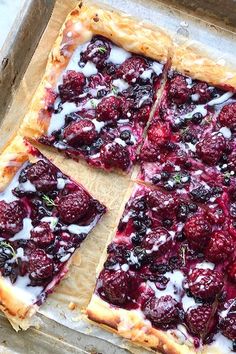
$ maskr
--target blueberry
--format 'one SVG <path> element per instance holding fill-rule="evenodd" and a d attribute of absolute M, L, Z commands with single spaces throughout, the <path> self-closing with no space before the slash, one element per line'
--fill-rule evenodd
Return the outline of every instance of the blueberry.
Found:
<path fill-rule="evenodd" d="M 139 245 L 142 241 L 142 237 L 138 234 L 134 234 L 136 235 L 132 236 L 131 240 L 134 245 Z"/>
<path fill-rule="evenodd" d="M 190 194 L 192 199 L 197 202 L 202 202 L 202 203 L 206 202 L 210 199 L 211 195 L 210 191 L 202 186 L 199 187 L 194 189 L 190 192 Z"/>
<path fill-rule="evenodd" d="M 169 179 L 170 175 L 168 172 L 164 171 L 162 172 L 161 173 L 161 178 L 163 181 L 167 181 Z"/>
<path fill-rule="evenodd" d="M 192 163 L 191 162 L 187 160 L 187 161 L 184 162 L 185 169 L 186 168 L 188 169 L 192 167 Z"/>
<path fill-rule="evenodd" d="M 176 239 L 178 242 L 181 242 L 185 240 L 185 236 L 183 232 L 179 232 L 178 234 L 177 232 Z"/>
<path fill-rule="evenodd" d="M 106 97 L 107 91 L 103 89 L 101 91 L 100 89 L 97 93 L 97 98 L 100 99 L 104 97 L 105 95 Z"/>
<path fill-rule="evenodd" d="M 169 182 L 165 183 L 163 187 L 165 188 L 165 190 L 169 191 L 173 191 L 175 188 L 175 183 L 174 182 L 172 183 L 167 183 Z"/>
<path fill-rule="evenodd" d="M 160 176 L 158 175 L 154 175 L 156 176 L 153 176 L 152 180 L 153 184 L 158 184 L 161 180 Z"/>
<path fill-rule="evenodd" d="M 233 339 L 232 347 L 233 351 L 235 351 L 236 353 L 236 338 L 234 341 Z"/>
<path fill-rule="evenodd" d="M 192 122 L 198 124 L 199 122 L 200 124 L 203 118 L 203 115 L 199 112 L 197 112 L 193 114 L 192 118 Z"/>
<path fill-rule="evenodd" d="M 130 140 L 131 136 L 131 134 L 129 130 L 125 130 L 120 133 L 120 138 L 125 141 L 126 141 Z"/>
<path fill-rule="evenodd" d="M 153 264 L 155 271 L 156 272 L 157 272 L 161 274 L 165 274 L 166 272 L 170 271 L 170 267 L 166 264 L 155 264 L 154 266 Z"/>
<path fill-rule="evenodd" d="M 190 203 L 188 206 L 190 212 L 196 212 L 198 209 L 198 205 L 194 203 Z"/>
<path fill-rule="evenodd" d="M 231 182 L 230 177 L 225 177 L 223 182 L 225 186 L 230 186 Z"/>
<path fill-rule="evenodd" d="M 163 220 L 163 226 L 167 228 L 169 228 L 173 225 L 173 221 L 170 219 L 167 219 Z"/>
<path fill-rule="evenodd" d="M 177 212 L 177 216 L 178 220 L 183 221 L 185 221 L 187 218 L 189 211 L 188 206 L 185 204 L 180 204 L 178 207 Z"/>

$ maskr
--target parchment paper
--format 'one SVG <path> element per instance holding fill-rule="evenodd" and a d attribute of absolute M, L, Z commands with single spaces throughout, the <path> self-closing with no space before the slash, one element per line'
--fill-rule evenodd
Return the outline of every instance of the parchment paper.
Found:
<path fill-rule="evenodd" d="M 90 325 L 80 312 L 86 307 L 92 295 L 95 283 L 96 268 L 107 241 L 111 238 L 132 188 L 133 183 L 128 177 L 93 169 L 83 162 L 77 163 L 64 157 L 59 153 L 40 147 L 41 151 L 66 173 L 85 186 L 92 195 L 107 206 L 108 212 L 90 235 L 83 243 L 80 249 L 74 257 L 69 273 L 57 288 L 54 294 L 50 295 L 46 303 L 40 308 L 40 313 L 76 331 L 99 337 L 123 347 L 127 347 L 133 351 L 145 353 L 145 349 L 135 349 L 122 339 L 95 326 Z M 70 10 L 76 5 L 77 1 L 73 0 L 57 0 L 51 19 L 33 57 L 12 104 L 1 126 L 1 138 L 0 145 L 4 145 L 8 139 L 18 128 L 23 117 L 27 111 L 29 104 L 36 89 L 42 78 L 49 52 L 58 34 L 60 28 Z M 178 34 L 179 29 L 185 29 L 183 35 L 187 38 L 197 35 L 200 40 L 206 38 L 206 33 L 210 42 L 215 44 L 215 48 L 220 47 L 218 32 L 204 22 L 200 28 L 198 21 L 188 18 L 184 26 L 180 24 L 187 19 L 180 13 L 152 0 L 146 1 L 104 0 L 102 1 L 143 19 L 150 20 L 156 24 Z M 227 32 L 221 39 L 221 46 L 223 39 L 225 48 L 229 47 L 229 53 L 232 46 L 232 34 Z M 70 301 L 77 306 L 73 311 L 68 308 Z M 104 350 L 104 353 L 110 351 Z"/>

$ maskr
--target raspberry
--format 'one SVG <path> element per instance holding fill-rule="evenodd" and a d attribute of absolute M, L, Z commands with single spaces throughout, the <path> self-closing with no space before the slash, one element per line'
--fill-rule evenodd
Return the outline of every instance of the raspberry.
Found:
<path fill-rule="evenodd" d="M 64 76 L 63 77 L 63 84 L 58 87 L 59 92 L 62 102 L 68 101 L 70 102 L 78 100 L 79 98 L 78 96 L 82 93 L 84 85 L 85 85 L 86 81 L 85 76 L 81 73 L 72 70 L 68 70 Z"/>
<path fill-rule="evenodd" d="M 114 142 L 115 143 L 109 143 L 105 145 L 103 145 L 100 152 L 102 161 L 106 167 L 111 168 L 109 167 L 119 168 L 123 170 L 127 170 L 130 165 L 130 155 L 128 150 L 126 147 Z"/>
<path fill-rule="evenodd" d="M 140 156 L 140 160 L 143 161 L 149 162 L 153 162 L 157 161 L 160 152 L 157 146 L 152 146 L 146 145 L 148 146 L 143 146 L 141 150 Z"/>
<path fill-rule="evenodd" d="M 50 258 L 48 256 L 43 250 L 39 249 L 34 251 L 33 251 L 30 256 L 29 263 L 29 267 L 28 267 L 30 278 L 33 280 L 40 281 L 51 278 L 53 273 L 53 260 Z"/>
<path fill-rule="evenodd" d="M 208 332 L 208 328 L 210 320 L 211 320 L 212 308 L 210 305 L 202 305 L 195 308 L 189 309 L 185 316 L 185 320 L 190 333 L 199 337 L 203 337 Z"/>
<path fill-rule="evenodd" d="M 192 87 L 191 92 L 192 94 L 196 95 L 198 99 L 196 99 L 197 103 L 201 103 L 199 104 L 205 103 L 211 100 L 212 95 L 212 91 L 207 84 L 203 82 L 198 82 L 200 83 L 197 83 Z"/>
<path fill-rule="evenodd" d="M 163 192 L 156 190 L 155 191 L 151 191 L 147 197 L 147 201 L 153 212 L 156 214 L 166 218 L 168 214 L 169 215 L 172 215 L 175 211 L 177 207 L 177 202 L 175 198 L 172 195 L 163 193 Z"/>
<path fill-rule="evenodd" d="M 73 223 L 79 220 L 88 212 L 90 205 L 90 199 L 88 195 L 85 191 L 81 190 L 79 190 L 74 192 L 67 195 L 62 196 L 59 200 L 57 206 L 58 212 L 61 219 L 66 223 Z"/>
<path fill-rule="evenodd" d="M 98 105 L 96 110 L 97 116 L 98 117 L 96 117 L 98 121 L 109 121 L 113 122 L 119 119 L 119 118 L 121 114 L 121 100 L 117 97 L 113 96 L 109 96 L 102 99 L 100 103 Z"/>
<path fill-rule="evenodd" d="M 187 85 L 186 79 L 182 76 L 180 75 L 178 75 L 171 79 L 170 84 L 169 93 L 169 97 L 177 104 L 182 104 L 186 103 L 190 96 L 191 92 Z"/>
<path fill-rule="evenodd" d="M 31 183 L 35 186 L 38 191 L 45 192 L 50 191 L 56 188 L 57 184 L 56 174 L 56 170 L 53 166 L 46 162 L 42 160 L 40 160 L 34 164 L 28 169 L 26 174 Z"/>
<path fill-rule="evenodd" d="M 198 155 L 202 160 L 204 162 L 210 165 L 214 165 L 218 163 L 223 154 L 224 151 L 226 147 L 226 143 L 225 138 L 221 135 L 215 135 L 213 136 L 209 136 L 205 138 L 200 142 L 198 143 L 196 147 L 196 151 Z"/>
<path fill-rule="evenodd" d="M 118 270 L 119 271 L 114 272 L 107 270 L 106 270 L 101 274 L 102 282 L 102 292 L 104 296 L 107 300 L 113 304 L 117 305 L 121 305 L 126 303 L 128 295 L 129 282 L 129 278 L 126 272 Z"/>
<path fill-rule="evenodd" d="M 208 201 L 210 199 L 211 195 L 211 194 L 210 190 L 205 188 L 205 187 L 201 185 L 201 186 L 198 187 L 192 190 L 190 193 L 191 198 L 196 202 L 200 203 L 204 203 Z"/>
<path fill-rule="evenodd" d="M 23 226 L 23 220 L 26 215 L 26 212 L 24 208 L 22 203 L 19 201 L 14 201 L 10 203 L 6 203 L 5 201 L 0 201 L 0 231 L 12 234 L 15 234 L 21 230 L 22 230 Z"/>
<path fill-rule="evenodd" d="M 88 86 L 92 88 L 93 89 L 97 89 L 98 86 L 103 86 L 105 90 L 109 88 L 110 83 L 111 79 L 108 75 L 103 75 L 99 73 L 94 75 L 93 75 L 88 78 L 89 81 Z"/>
<path fill-rule="evenodd" d="M 220 314 L 219 325 L 220 329 L 224 335 L 228 338 L 232 340 L 236 340 L 236 303 L 235 299 L 231 299 L 224 305 L 224 309 Z"/>
<path fill-rule="evenodd" d="M 170 136 L 170 132 L 169 125 L 164 123 L 158 122 L 151 125 L 148 130 L 148 138 L 150 142 L 156 146 L 159 146 L 166 142 L 169 138 Z"/>
<path fill-rule="evenodd" d="M 161 227 L 160 228 L 154 229 L 152 232 L 148 233 L 146 237 L 142 243 L 142 246 L 148 250 L 156 254 L 160 253 L 164 254 L 169 248 L 171 240 L 171 236 L 167 230 Z"/>
<path fill-rule="evenodd" d="M 49 224 L 45 222 L 40 222 L 35 228 L 31 230 L 31 240 L 37 245 L 41 247 L 46 247 L 51 244 L 54 240 L 55 238 Z"/>
<path fill-rule="evenodd" d="M 134 118 L 137 122 L 145 124 L 147 123 L 150 115 L 151 107 L 147 105 L 143 107 L 134 114 Z"/>
<path fill-rule="evenodd" d="M 121 77 L 125 80 L 130 83 L 135 82 L 141 74 L 147 67 L 147 63 L 144 58 L 136 57 L 132 57 L 127 59 L 120 65 L 120 66 L 117 71 L 118 78 L 119 77 Z"/>
<path fill-rule="evenodd" d="M 81 57 L 82 61 L 86 62 L 88 61 L 92 61 L 95 65 L 102 66 L 108 57 L 109 57 L 111 49 L 108 41 L 105 40 L 105 38 L 96 35 L 88 45 L 85 51 L 81 53 Z"/>
<path fill-rule="evenodd" d="M 188 241 L 190 246 L 194 249 L 198 250 L 202 250 L 206 245 L 208 242 L 210 238 L 211 228 L 211 226 L 207 221 L 204 215 L 194 215 L 187 220 L 184 226 L 184 233 Z"/>
<path fill-rule="evenodd" d="M 96 139 L 98 135 L 94 125 L 92 121 L 85 119 L 77 122 L 73 122 L 65 128 L 64 133 L 64 137 L 65 139 L 70 145 L 74 146 L 89 145 Z"/>
<path fill-rule="evenodd" d="M 144 315 L 155 325 L 159 326 L 160 327 L 164 327 L 167 325 L 175 325 L 178 323 L 179 319 L 179 313 L 178 304 L 176 300 L 171 297 L 173 296 L 167 295 L 166 296 L 162 296 L 159 298 L 152 297 L 146 302 L 143 308 Z"/>
<path fill-rule="evenodd" d="M 227 273 L 229 277 L 232 281 L 236 283 L 236 261 L 234 261 L 228 266 L 227 271 Z"/>
<path fill-rule="evenodd" d="M 204 269 L 196 268 L 189 274 L 188 279 L 189 289 L 194 297 L 197 297 L 203 300 L 207 300 L 214 299 L 216 295 L 218 295 L 220 292 L 223 286 L 223 278 L 222 274 L 217 271 L 209 269 Z"/>
<path fill-rule="evenodd" d="M 233 130 L 236 130 L 236 103 L 231 103 L 229 104 L 224 106 L 221 111 L 219 115 L 219 120 L 221 125 L 224 126 L 225 126 Z"/>
<path fill-rule="evenodd" d="M 231 236 L 227 233 L 223 231 L 215 231 L 211 236 L 211 238 L 205 254 L 209 261 L 217 263 L 224 260 L 228 258 L 229 255 L 233 252 L 234 248 L 233 240 Z"/>

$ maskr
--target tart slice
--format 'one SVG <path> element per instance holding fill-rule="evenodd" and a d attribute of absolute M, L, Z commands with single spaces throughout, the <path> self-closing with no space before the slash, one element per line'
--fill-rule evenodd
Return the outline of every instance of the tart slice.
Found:
<path fill-rule="evenodd" d="M 33 315 L 64 276 L 68 270 L 70 258 L 99 220 L 106 210 L 104 206 L 96 200 L 79 184 L 63 173 L 37 150 L 28 143 L 23 142 L 20 137 L 16 137 L 1 155 L 0 184 L 0 301 L 0 308 L 5 314 L 16 330 L 27 328 Z"/>
<path fill-rule="evenodd" d="M 233 92 L 220 89 L 199 80 L 195 80 L 170 69 L 161 100 L 152 120 L 147 132 L 147 137 L 141 152 L 141 179 L 158 185 L 167 186 L 169 190 L 178 188 L 180 184 L 186 180 L 185 175 L 199 176 L 199 179 L 206 182 L 211 181 L 227 186 L 235 185 L 236 147 L 236 125 L 235 121 L 236 111 L 236 97 Z M 169 173 L 169 184 L 167 174 L 162 176 L 162 172 Z"/>
<path fill-rule="evenodd" d="M 89 6 L 80 4 L 68 17 L 60 33 L 49 59 L 44 78 L 33 100 L 32 106 L 25 119 L 21 130 L 22 134 L 63 151 L 66 155 L 77 159 L 81 157 L 94 167 L 99 167 L 107 170 L 116 169 L 128 172 L 135 161 L 137 149 L 142 141 L 143 132 L 150 115 L 155 99 L 156 91 L 160 85 L 171 42 L 168 36 L 158 29 L 147 24 L 140 23 L 128 15 L 101 8 L 94 5 Z"/>
<path fill-rule="evenodd" d="M 230 204 L 226 197 L 221 200 L 222 219 L 213 221 L 210 214 L 214 201 L 208 205 L 197 201 L 194 207 L 191 198 L 184 193 L 181 200 L 176 192 L 168 192 L 163 189 L 137 185 L 127 203 L 116 233 L 107 250 L 107 258 L 98 277 L 95 292 L 87 309 L 88 317 L 111 330 L 141 345 L 166 353 L 230 353 L 234 349 L 235 329 L 235 304 L 236 290 L 234 274 L 235 238 L 228 227 L 231 221 L 229 215 Z M 184 217 L 181 213 L 183 206 L 192 207 Z"/>

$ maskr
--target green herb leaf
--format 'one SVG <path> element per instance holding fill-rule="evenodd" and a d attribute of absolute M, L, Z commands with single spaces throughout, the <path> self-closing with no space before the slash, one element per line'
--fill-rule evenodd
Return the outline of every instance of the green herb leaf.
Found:
<path fill-rule="evenodd" d="M 44 193 L 42 198 L 45 203 L 48 207 L 51 207 L 56 206 L 56 205 L 53 199 L 51 199 L 46 195 Z"/>
<path fill-rule="evenodd" d="M 103 54 L 107 51 L 107 48 L 105 47 L 98 47 L 98 51 Z"/>
<path fill-rule="evenodd" d="M 182 246 L 180 252 L 182 253 L 180 255 L 182 259 L 184 267 L 186 264 L 186 253 L 187 247 L 186 246 Z"/>
<path fill-rule="evenodd" d="M 173 177 L 174 181 L 177 183 L 181 183 L 182 181 L 182 177 L 181 173 L 176 173 Z"/>
<path fill-rule="evenodd" d="M 90 101 L 93 108 L 96 108 L 97 104 L 96 103 L 92 98 Z"/>
<path fill-rule="evenodd" d="M 118 93 L 118 88 L 116 86 L 112 86 L 112 91 L 114 95 L 117 95 Z"/>
<path fill-rule="evenodd" d="M 13 247 L 8 243 L 4 241 L 1 241 L 0 243 L 0 247 L 4 248 L 8 248 L 10 251 L 13 257 L 17 256 L 16 255 L 16 253 Z"/>

